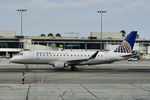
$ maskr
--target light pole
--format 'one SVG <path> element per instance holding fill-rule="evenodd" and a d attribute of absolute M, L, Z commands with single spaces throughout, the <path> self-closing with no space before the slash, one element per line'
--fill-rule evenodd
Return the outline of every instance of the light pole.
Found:
<path fill-rule="evenodd" d="M 17 9 L 18 13 L 19 11 L 21 15 L 21 52 L 23 48 L 22 39 L 23 27 L 23 20 L 22 22 L 23 18 L 23 14 L 22 13 L 28 10 L 24 9 Z"/>
<path fill-rule="evenodd" d="M 102 14 L 107 12 L 103 10 L 98 11 L 96 12 L 101 14 L 101 51 L 102 49 Z"/>

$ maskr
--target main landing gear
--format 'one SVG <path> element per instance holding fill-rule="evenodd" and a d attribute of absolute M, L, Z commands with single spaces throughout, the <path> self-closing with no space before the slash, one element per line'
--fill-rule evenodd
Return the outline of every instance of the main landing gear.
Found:
<path fill-rule="evenodd" d="M 28 64 L 25 64 L 25 71 L 28 71 Z"/>
<path fill-rule="evenodd" d="M 77 67 L 73 66 L 71 66 L 71 70 L 73 71 L 77 71 L 79 69 Z"/>

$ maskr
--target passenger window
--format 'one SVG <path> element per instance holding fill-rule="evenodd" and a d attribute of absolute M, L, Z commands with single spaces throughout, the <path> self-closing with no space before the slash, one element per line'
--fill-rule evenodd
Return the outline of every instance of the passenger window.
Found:
<path fill-rule="evenodd" d="M 48 57 L 48 52 L 46 52 L 46 53 Z"/>
<path fill-rule="evenodd" d="M 38 53 L 36 53 L 37 55 L 38 57 Z"/>

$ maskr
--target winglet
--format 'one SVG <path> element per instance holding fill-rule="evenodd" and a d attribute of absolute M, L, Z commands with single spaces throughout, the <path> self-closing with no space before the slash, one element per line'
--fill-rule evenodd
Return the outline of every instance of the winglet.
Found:
<path fill-rule="evenodd" d="M 99 51 L 95 51 L 97 52 L 93 54 L 89 59 L 94 59 L 97 55 Z"/>

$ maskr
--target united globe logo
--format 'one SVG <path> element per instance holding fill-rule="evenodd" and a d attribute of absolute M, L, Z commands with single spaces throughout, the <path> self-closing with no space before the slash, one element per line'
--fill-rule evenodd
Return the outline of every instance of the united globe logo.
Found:
<path fill-rule="evenodd" d="M 123 40 L 123 42 L 117 47 L 119 48 L 116 48 L 114 52 L 123 53 L 131 53 L 132 51 L 131 47 L 129 43 L 127 41 Z"/>

